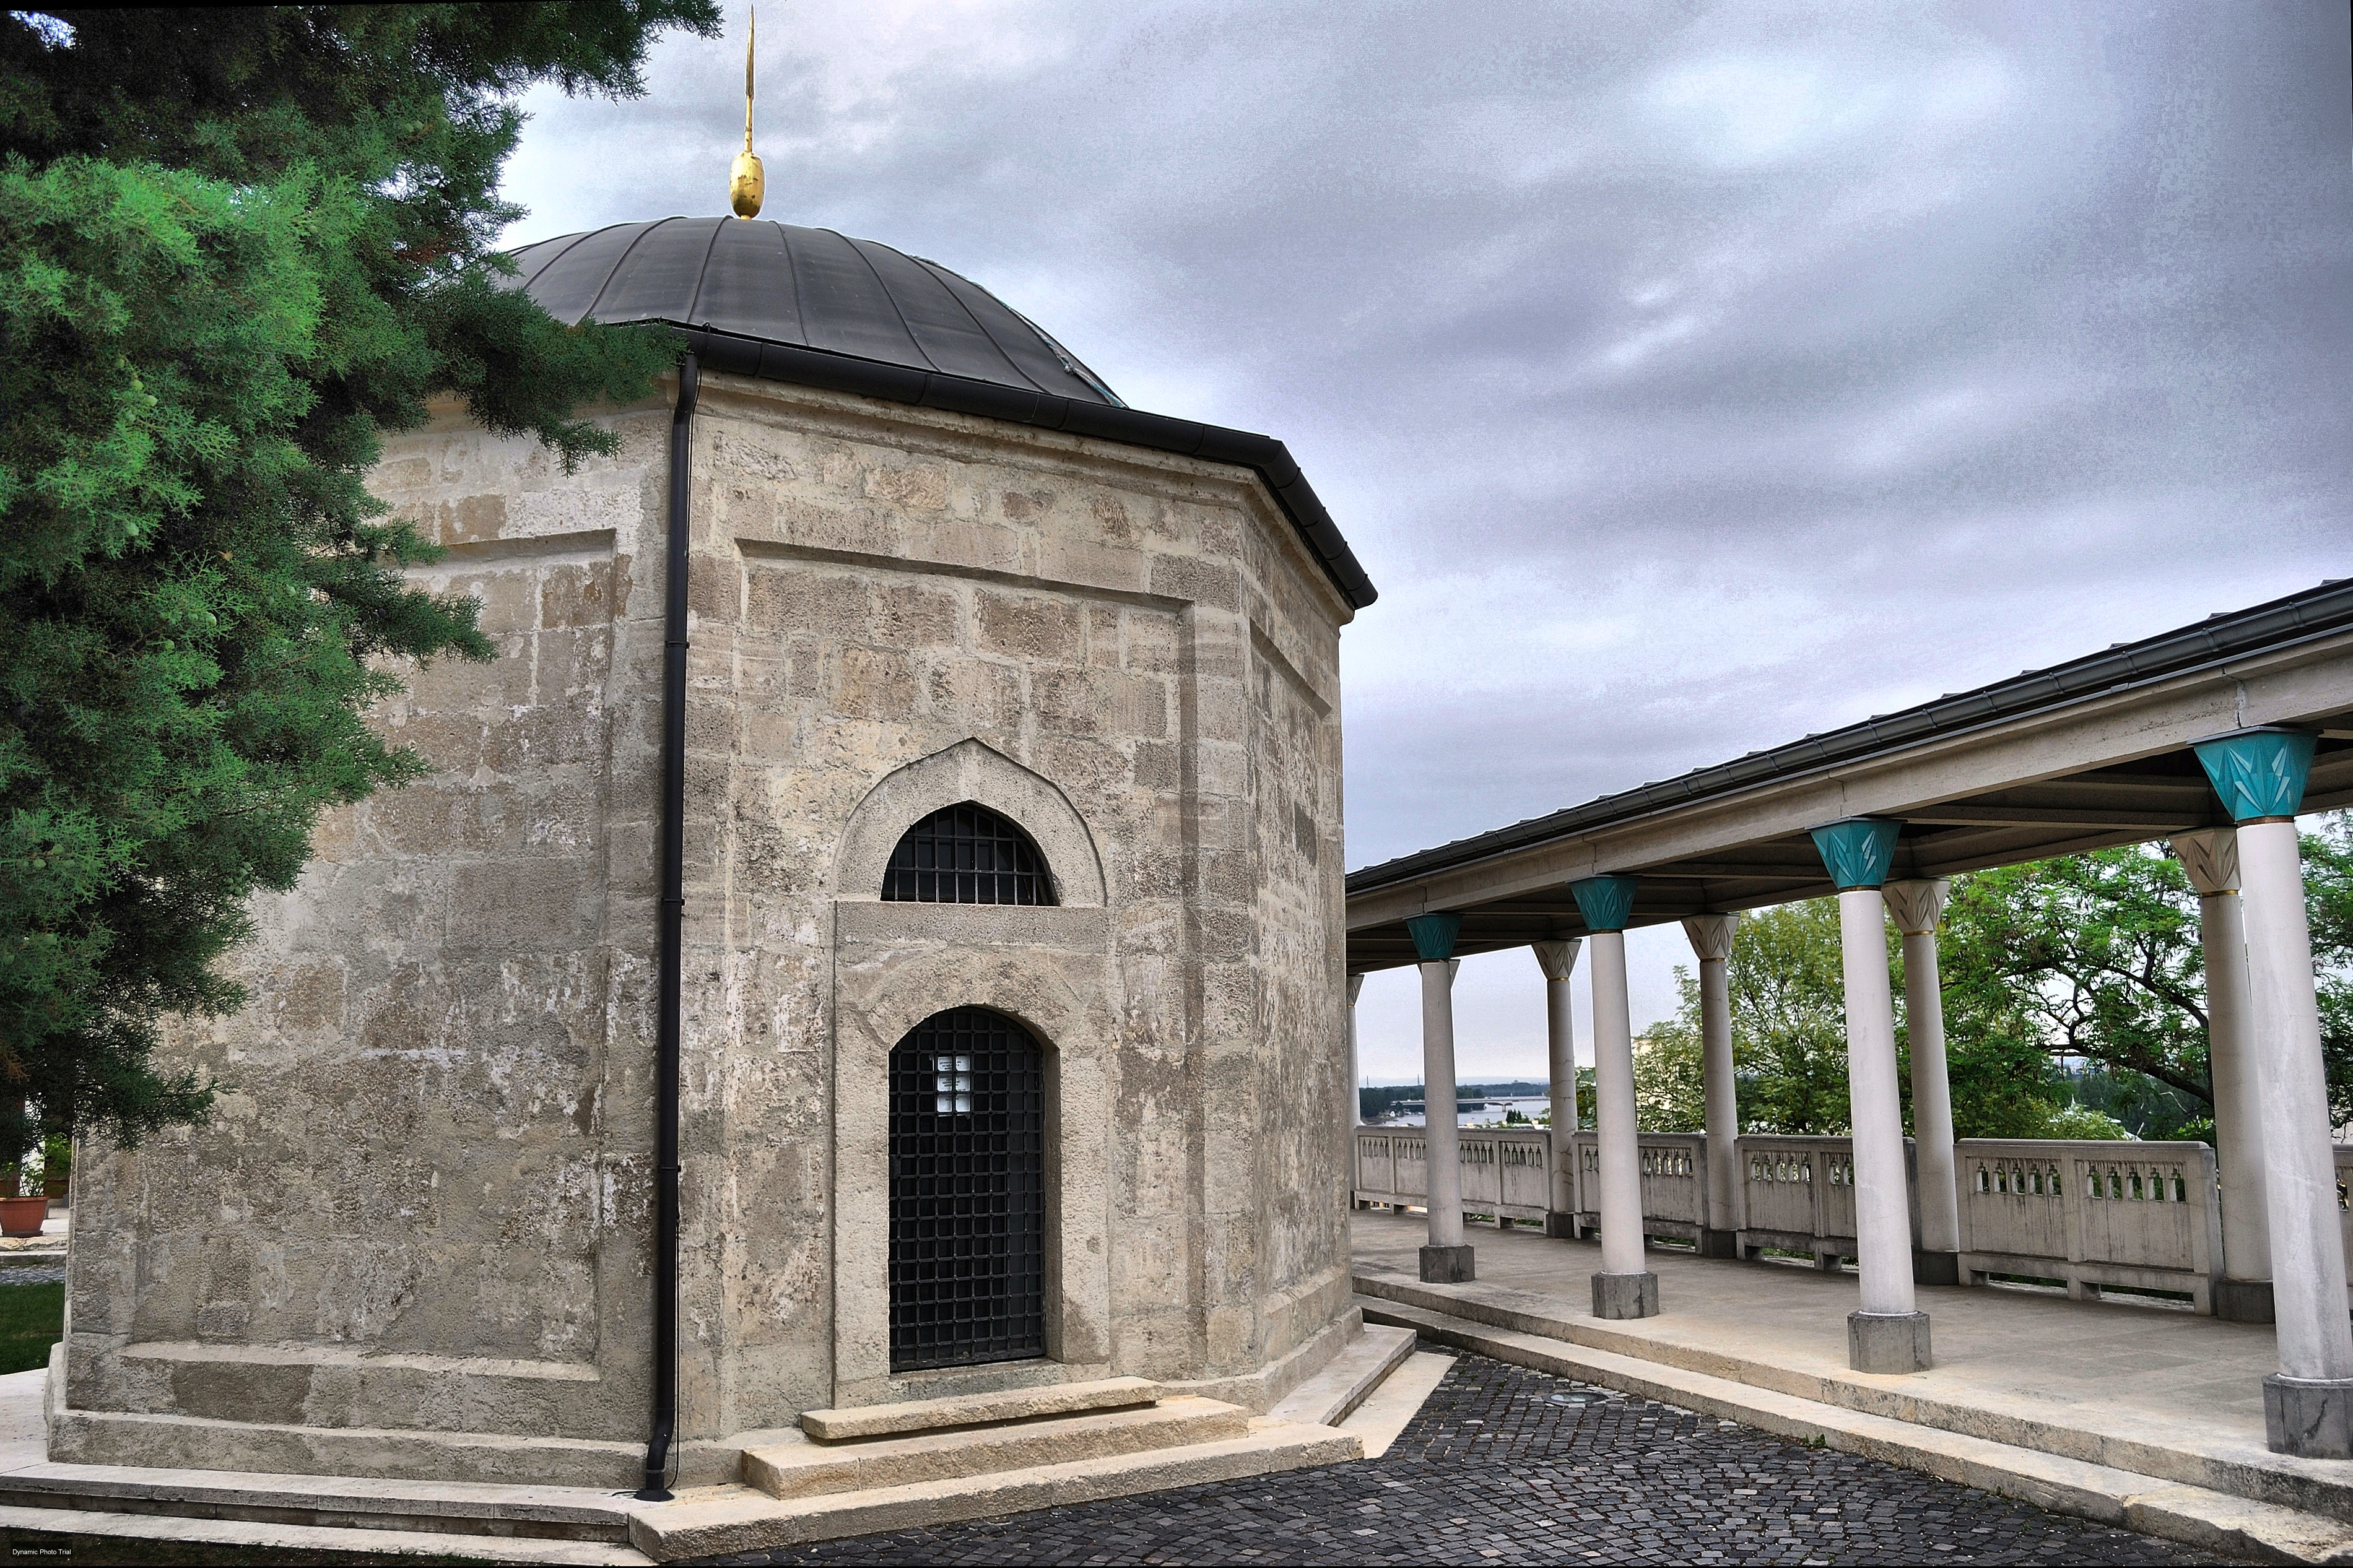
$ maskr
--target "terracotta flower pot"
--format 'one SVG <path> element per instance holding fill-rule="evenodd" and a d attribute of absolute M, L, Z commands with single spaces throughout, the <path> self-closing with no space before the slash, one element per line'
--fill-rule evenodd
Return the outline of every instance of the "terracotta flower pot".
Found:
<path fill-rule="evenodd" d="M 0 1198 L 0 1235 L 12 1237 L 28 1237 L 39 1235 L 47 1212 L 48 1201 L 44 1195 Z"/>

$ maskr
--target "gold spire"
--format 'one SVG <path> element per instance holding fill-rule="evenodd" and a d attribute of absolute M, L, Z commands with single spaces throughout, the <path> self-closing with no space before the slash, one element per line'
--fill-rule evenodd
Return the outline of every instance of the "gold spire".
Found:
<path fill-rule="evenodd" d="M 746 44 L 744 147 L 733 162 L 729 184 L 730 205 L 736 216 L 746 220 L 756 216 L 762 206 L 765 187 L 763 165 L 753 151 L 754 57 L 756 37 L 756 7 L 752 12 Z"/>

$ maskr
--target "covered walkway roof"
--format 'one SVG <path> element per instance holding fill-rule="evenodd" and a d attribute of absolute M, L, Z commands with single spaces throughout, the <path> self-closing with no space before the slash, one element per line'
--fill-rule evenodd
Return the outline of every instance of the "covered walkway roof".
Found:
<path fill-rule="evenodd" d="M 2342 581 L 1865 721 L 1353 872 L 1346 878 L 1348 969 L 1359 973 L 1416 962 L 1403 920 L 1429 910 L 1462 913 L 1457 956 L 1586 933 L 1567 883 L 1600 873 L 1639 877 L 1633 926 L 1827 895 L 1834 891 L 1808 833 L 1814 826 L 1857 815 L 1902 819 L 1894 876 L 1936 877 L 2229 825 L 2189 745 L 2247 726 L 2285 723 L 2321 734 L 2304 808 L 2353 806 L 2353 581 Z"/>

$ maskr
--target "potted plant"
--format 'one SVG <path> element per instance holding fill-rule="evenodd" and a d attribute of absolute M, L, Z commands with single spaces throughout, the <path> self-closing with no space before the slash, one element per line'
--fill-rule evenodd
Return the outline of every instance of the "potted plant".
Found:
<path fill-rule="evenodd" d="M 26 1103 L 19 1099 L 0 1111 L 0 1236 L 10 1237 L 38 1237 L 47 1212 L 47 1196 L 37 1191 L 30 1196 L 22 1195 L 26 1154 L 37 1147 L 37 1129 Z"/>
<path fill-rule="evenodd" d="M 71 1162 L 71 1140 L 64 1135 L 54 1135 L 45 1139 L 42 1148 L 43 1196 L 53 1205 L 69 1201 Z"/>

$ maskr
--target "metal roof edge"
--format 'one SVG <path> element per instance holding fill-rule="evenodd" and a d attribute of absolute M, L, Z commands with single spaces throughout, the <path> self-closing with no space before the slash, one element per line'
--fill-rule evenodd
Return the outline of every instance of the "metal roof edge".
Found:
<path fill-rule="evenodd" d="M 705 368 L 1088 436 L 1152 450 L 1250 468 L 1258 474 L 1334 585 L 1352 608 L 1362 610 L 1377 601 L 1377 591 L 1282 442 L 1271 437 L 1183 421 L 1122 406 L 1084 403 L 1044 392 L 1029 393 L 983 381 L 759 339 L 681 322 L 649 320 L 624 324 L 660 326 L 684 341 Z"/>
<path fill-rule="evenodd" d="M 1382 890 L 1672 805 L 1695 804 L 1825 765 L 1860 762 L 1999 720 L 2026 717 L 2058 701 L 2183 674 L 2218 662 L 2353 629 L 2353 579 L 2337 579 L 2276 599 L 2046 668 L 1688 773 L 1349 872 L 1345 883 L 1348 897 Z"/>

